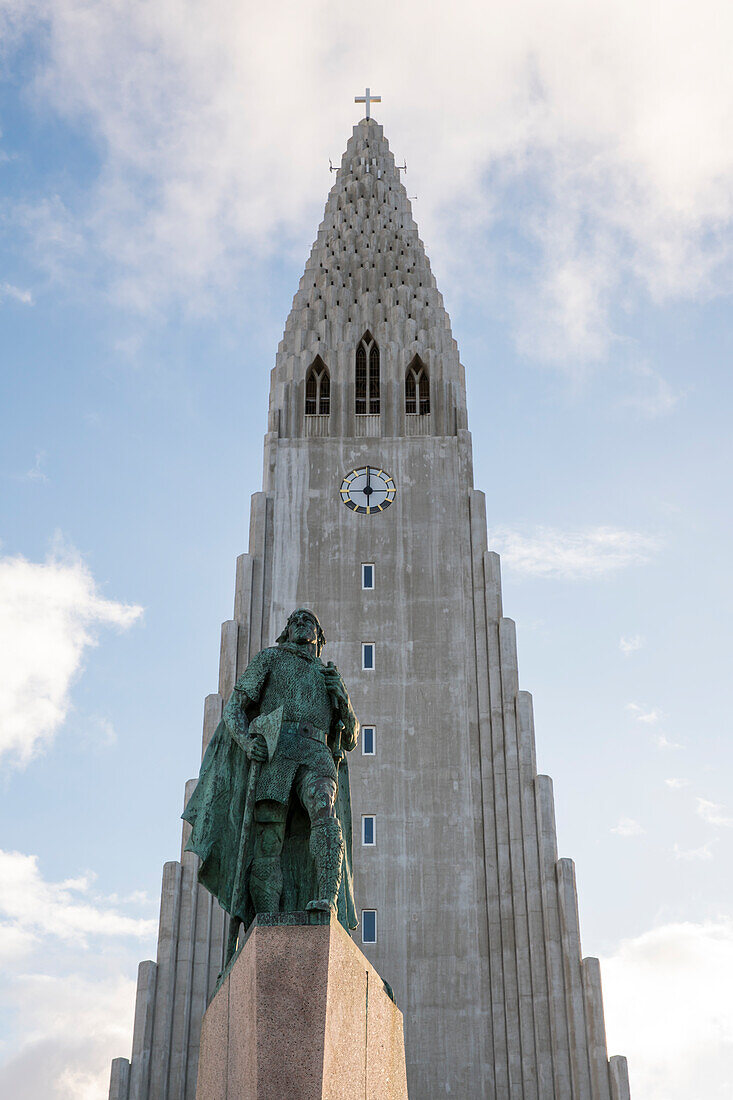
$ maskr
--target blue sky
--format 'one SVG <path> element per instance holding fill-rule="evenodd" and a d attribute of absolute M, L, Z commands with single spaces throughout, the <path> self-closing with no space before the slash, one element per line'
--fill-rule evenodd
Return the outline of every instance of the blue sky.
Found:
<path fill-rule="evenodd" d="M 561 853 L 577 860 L 584 951 L 602 956 L 610 1051 L 628 1053 L 636 1100 L 716 1100 L 729 1095 L 733 1016 L 726 997 L 733 975 L 731 734 L 727 695 L 730 643 L 731 292 L 733 195 L 731 17 L 724 4 L 482 4 L 369 6 L 369 22 L 335 4 L 207 5 L 206 19 L 178 0 L 152 6 L 58 1 L 50 8 L 7 0 L 0 3 L 0 119 L 2 395 L 0 399 L 0 629 L 8 674 L 0 691 L 2 788 L 0 875 L 0 1093 L 31 1099 L 102 1100 L 111 1056 L 128 1051 L 136 962 L 154 953 L 160 869 L 179 849 L 183 783 L 197 772 L 203 699 L 217 684 L 219 623 L 231 616 L 235 557 L 246 548 L 250 494 L 260 487 L 269 369 L 331 182 L 327 158 L 337 163 L 359 111 L 352 101 L 367 81 L 384 99 L 376 113 L 398 159 L 467 371 L 476 485 L 486 492 L 491 543 L 502 552 L 505 612 L 517 620 L 521 684 L 535 695 L 539 768 L 554 778 Z"/>

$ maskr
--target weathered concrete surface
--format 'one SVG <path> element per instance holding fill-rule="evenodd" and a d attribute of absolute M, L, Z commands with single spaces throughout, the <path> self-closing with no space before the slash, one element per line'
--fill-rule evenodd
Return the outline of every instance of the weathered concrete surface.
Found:
<path fill-rule="evenodd" d="M 255 925 L 207 1010 L 202 1025 L 196 1100 L 359 1100 L 407 1100 L 402 1014 L 385 992 L 382 980 L 341 926 L 334 920 L 327 924 Z"/>
<path fill-rule="evenodd" d="M 609 1080 L 610 1084 L 611 1100 L 630 1100 L 630 1094 L 627 1059 L 623 1056 L 612 1056 L 609 1062 Z"/>
<path fill-rule="evenodd" d="M 128 1100 L 129 1092 L 129 1081 L 130 1063 L 128 1059 L 124 1058 L 115 1058 L 112 1063 L 110 1081 L 109 1100 Z"/>

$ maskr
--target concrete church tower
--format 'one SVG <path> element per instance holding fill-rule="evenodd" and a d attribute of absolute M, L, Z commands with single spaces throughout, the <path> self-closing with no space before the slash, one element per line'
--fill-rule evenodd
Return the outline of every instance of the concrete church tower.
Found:
<path fill-rule="evenodd" d="M 238 558 L 234 618 L 222 627 L 219 691 L 205 700 L 204 746 L 213 732 L 237 675 L 258 650 L 273 643 L 293 607 L 304 604 L 317 610 L 330 642 L 325 654 L 343 674 L 369 743 L 351 754 L 356 900 L 365 917 L 355 939 L 392 988 L 405 1018 L 410 1100 L 623 1100 L 629 1096 L 625 1058 L 607 1056 L 598 961 L 581 957 L 574 864 L 557 856 L 551 779 L 536 774 L 531 696 L 519 690 L 514 623 L 503 616 L 498 555 L 488 551 L 484 494 L 474 489 L 464 376 L 449 321 L 382 127 L 368 117 L 354 127 L 286 325 L 272 373 L 263 490 L 252 499 L 249 552 Z M 164 869 L 157 962 L 140 965 L 132 1058 L 113 1062 L 110 1100 L 194 1100 L 201 1019 L 222 963 L 225 915 L 196 881 L 197 858 L 188 852 Z"/>

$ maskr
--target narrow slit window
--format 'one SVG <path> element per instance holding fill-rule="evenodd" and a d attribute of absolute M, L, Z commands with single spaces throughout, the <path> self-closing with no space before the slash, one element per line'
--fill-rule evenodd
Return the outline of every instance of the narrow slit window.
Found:
<path fill-rule="evenodd" d="M 362 755 L 375 755 L 375 727 L 367 725 L 362 727 Z"/>
<path fill-rule="evenodd" d="M 417 413 L 416 383 L 414 372 L 409 368 L 405 380 L 405 412 L 411 415 Z"/>
<path fill-rule="evenodd" d="M 371 334 L 367 331 L 362 338 L 356 350 L 355 365 L 355 414 L 360 415 L 380 415 L 380 356 L 379 349 Z"/>
<path fill-rule="evenodd" d="M 306 390 L 305 409 L 306 415 L 316 415 L 318 404 L 318 386 L 317 377 L 311 368 L 306 380 Z"/>
<path fill-rule="evenodd" d="M 425 415 L 430 413 L 430 389 L 427 368 L 419 357 L 415 356 L 407 369 L 405 380 L 405 412 L 409 415 Z"/>
<path fill-rule="evenodd" d="M 370 348 L 369 359 L 369 413 L 373 415 L 380 413 L 380 364 L 379 349 L 374 342 Z"/>
<path fill-rule="evenodd" d="M 330 379 L 327 370 L 324 369 L 320 382 L 320 387 L 318 411 L 321 416 L 328 416 L 330 413 Z"/>
<path fill-rule="evenodd" d="M 372 815 L 362 815 L 362 842 L 363 846 L 376 846 L 376 818 Z"/>
<path fill-rule="evenodd" d="M 362 670 L 374 670 L 375 666 L 375 647 L 374 643 L 363 643 L 362 648 Z"/>
<path fill-rule="evenodd" d="M 375 580 L 374 563 L 362 563 L 362 590 L 373 590 L 375 586 Z"/>
<path fill-rule="evenodd" d="M 373 909 L 363 909 L 361 915 L 362 937 L 362 943 L 369 944 L 377 942 L 377 911 Z"/>
<path fill-rule="evenodd" d="M 310 368 L 306 377 L 305 400 L 305 416 L 314 416 L 319 415 L 326 416 L 330 415 L 330 377 L 327 369 L 321 358 L 317 356 Z"/>
<path fill-rule="evenodd" d="M 425 415 L 430 413 L 430 399 L 429 382 L 426 369 L 423 369 L 418 380 L 419 388 L 419 415 Z"/>
<path fill-rule="evenodd" d="M 367 414 L 367 356 L 363 341 L 357 349 L 356 354 L 355 381 L 355 411 L 357 415 Z"/>

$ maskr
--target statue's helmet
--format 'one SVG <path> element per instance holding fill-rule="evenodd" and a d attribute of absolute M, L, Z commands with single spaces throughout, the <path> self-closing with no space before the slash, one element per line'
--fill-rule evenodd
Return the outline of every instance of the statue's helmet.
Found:
<path fill-rule="evenodd" d="M 319 620 L 316 614 L 311 609 L 303 607 L 297 607 L 290 615 L 283 631 L 276 639 L 276 644 L 282 644 L 288 641 L 289 632 L 292 621 L 297 614 L 305 612 L 312 618 L 316 626 L 317 637 L 316 644 L 316 649 L 319 656 L 326 643 L 326 637 Z"/>

